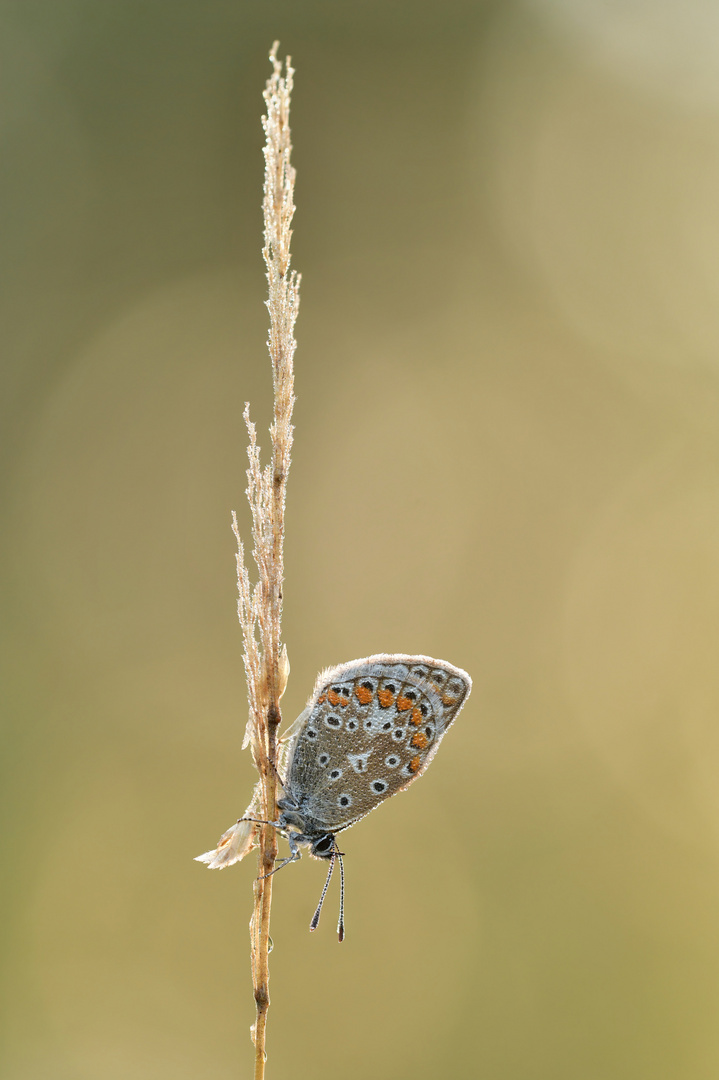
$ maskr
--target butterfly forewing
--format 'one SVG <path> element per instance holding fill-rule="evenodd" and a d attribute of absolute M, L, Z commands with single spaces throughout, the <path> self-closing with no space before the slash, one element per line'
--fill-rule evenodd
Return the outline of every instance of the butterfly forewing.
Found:
<path fill-rule="evenodd" d="M 381 654 L 325 671 L 320 675 L 290 754 L 287 787 L 290 793 L 301 800 L 306 813 L 333 833 L 348 827 L 396 792 L 404 789 L 426 769 L 446 731 L 456 717 L 472 687 L 467 673 L 445 662 L 422 656 Z"/>

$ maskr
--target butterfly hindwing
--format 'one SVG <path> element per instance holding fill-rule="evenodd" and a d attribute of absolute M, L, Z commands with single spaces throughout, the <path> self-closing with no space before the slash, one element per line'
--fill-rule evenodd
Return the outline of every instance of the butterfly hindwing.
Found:
<path fill-rule="evenodd" d="M 306 813 L 333 833 L 348 827 L 389 797 L 402 790 L 425 771 L 445 733 L 457 715 L 472 688 L 467 673 L 447 663 L 422 656 L 383 653 L 321 672 L 290 751 L 286 786 L 293 800 L 301 802 Z"/>

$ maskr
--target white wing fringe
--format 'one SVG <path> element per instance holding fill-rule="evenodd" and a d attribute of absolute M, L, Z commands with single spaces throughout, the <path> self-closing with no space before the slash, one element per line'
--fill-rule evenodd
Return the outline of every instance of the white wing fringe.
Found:
<path fill-rule="evenodd" d="M 230 866 L 244 858 L 254 847 L 258 846 L 257 837 L 258 826 L 255 821 L 240 820 L 221 836 L 215 849 L 196 856 L 195 860 L 206 864 L 209 869 L 222 869 Z M 258 784 L 254 790 L 252 800 L 244 814 L 243 818 L 256 816 L 260 793 Z"/>

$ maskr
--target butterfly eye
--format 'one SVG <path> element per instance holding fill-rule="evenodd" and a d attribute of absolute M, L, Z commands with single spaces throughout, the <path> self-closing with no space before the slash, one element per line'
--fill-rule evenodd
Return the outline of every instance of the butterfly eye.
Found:
<path fill-rule="evenodd" d="M 417 696 L 415 692 L 410 690 L 411 691 L 406 691 L 404 695 L 408 700 L 412 701 L 416 701 Z"/>
<path fill-rule="evenodd" d="M 358 724 L 356 720 L 350 719 L 347 723 L 347 730 L 352 731 L 356 730 Z"/>
<path fill-rule="evenodd" d="M 380 794 L 384 793 L 387 789 L 388 785 L 386 781 L 379 779 L 372 782 L 370 786 L 375 793 Z"/>
<path fill-rule="evenodd" d="M 331 781 L 335 781 L 342 777 L 342 769 L 334 769 L 328 774 Z"/>
<path fill-rule="evenodd" d="M 313 729 L 308 728 L 305 734 L 307 738 L 313 740 L 317 738 L 317 731 Z"/>
<path fill-rule="evenodd" d="M 388 731 L 387 730 L 391 729 L 392 725 L 391 721 L 386 721 L 382 726 L 382 730 Z"/>
<path fill-rule="evenodd" d="M 328 855 L 332 850 L 334 842 L 334 837 L 330 835 L 326 835 L 314 842 L 312 849 L 315 854 L 324 856 Z"/>
<path fill-rule="evenodd" d="M 396 755 L 389 755 L 385 760 L 385 765 L 390 768 L 395 768 L 399 764 L 400 760 Z"/>
<path fill-rule="evenodd" d="M 335 729 L 339 729 L 343 723 L 339 717 L 332 715 L 325 717 L 325 724 L 329 727 Z"/>
<path fill-rule="evenodd" d="M 330 758 L 329 754 L 325 753 L 321 753 L 316 760 L 321 767 L 325 767 L 329 762 Z"/>
<path fill-rule="evenodd" d="M 343 794 L 338 798 L 337 803 L 339 807 L 344 808 L 349 807 L 352 803 L 351 797 L 347 794 Z"/>
<path fill-rule="evenodd" d="M 393 739 L 398 742 L 404 740 L 405 731 L 401 728 L 397 728 L 393 733 Z"/>

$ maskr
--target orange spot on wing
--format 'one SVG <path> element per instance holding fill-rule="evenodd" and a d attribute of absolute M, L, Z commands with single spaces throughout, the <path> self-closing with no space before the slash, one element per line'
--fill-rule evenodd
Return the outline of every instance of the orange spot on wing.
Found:
<path fill-rule="evenodd" d="M 409 767 L 410 771 L 414 773 L 417 772 L 421 765 L 419 754 L 410 761 Z"/>
<path fill-rule="evenodd" d="M 318 704 L 322 704 L 324 703 L 326 699 L 326 695 L 322 694 L 318 699 Z"/>
<path fill-rule="evenodd" d="M 418 749 L 425 749 L 428 744 L 428 738 L 424 732 L 418 732 L 412 737 L 411 744 Z"/>
<path fill-rule="evenodd" d="M 360 703 L 360 704 L 365 705 L 369 704 L 372 700 L 373 695 L 371 690 L 359 685 L 355 687 L 355 695 Z"/>
<path fill-rule="evenodd" d="M 413 704 L 412 700 L 404 696 L 401 695 L 397 697 L 396 703 L 398 711 L 405 711 L 411 708 Z"/>
<path fill-rule="evenodd" d="M 444 694 L 441 699 L 443 704 L 448 707 L 457 704 L 457 698 L 449 694 Z"/>
<path fill-rule="evenodd" d="M 384 708 L 390 707 L 394 700 L 394 695 L 391 691 L 384 689 L 380 689 L 377 691 L 377 695 L 380 705 Z"/>
<path fill-rule="evenodd" d="M 331 705 L 334 706 L 338 705 L 340 698 L 338 693 L 331 689 L 327 692 L 327 697 Z"/>
<path fill-rule="evenodd" d="M 421 712 L 419 708 L 415 707 L 412 712 L 410 720 L 414 725 L 418 726 L 422 723 L 423 717 Z"/>
<path fill-rule="evenodd" d="M 349 698 L 348 698 L 344 696 L 340 696 L 339 700 L 340 706 L 344 707 L 348 705 L 349 703 Z"/>

